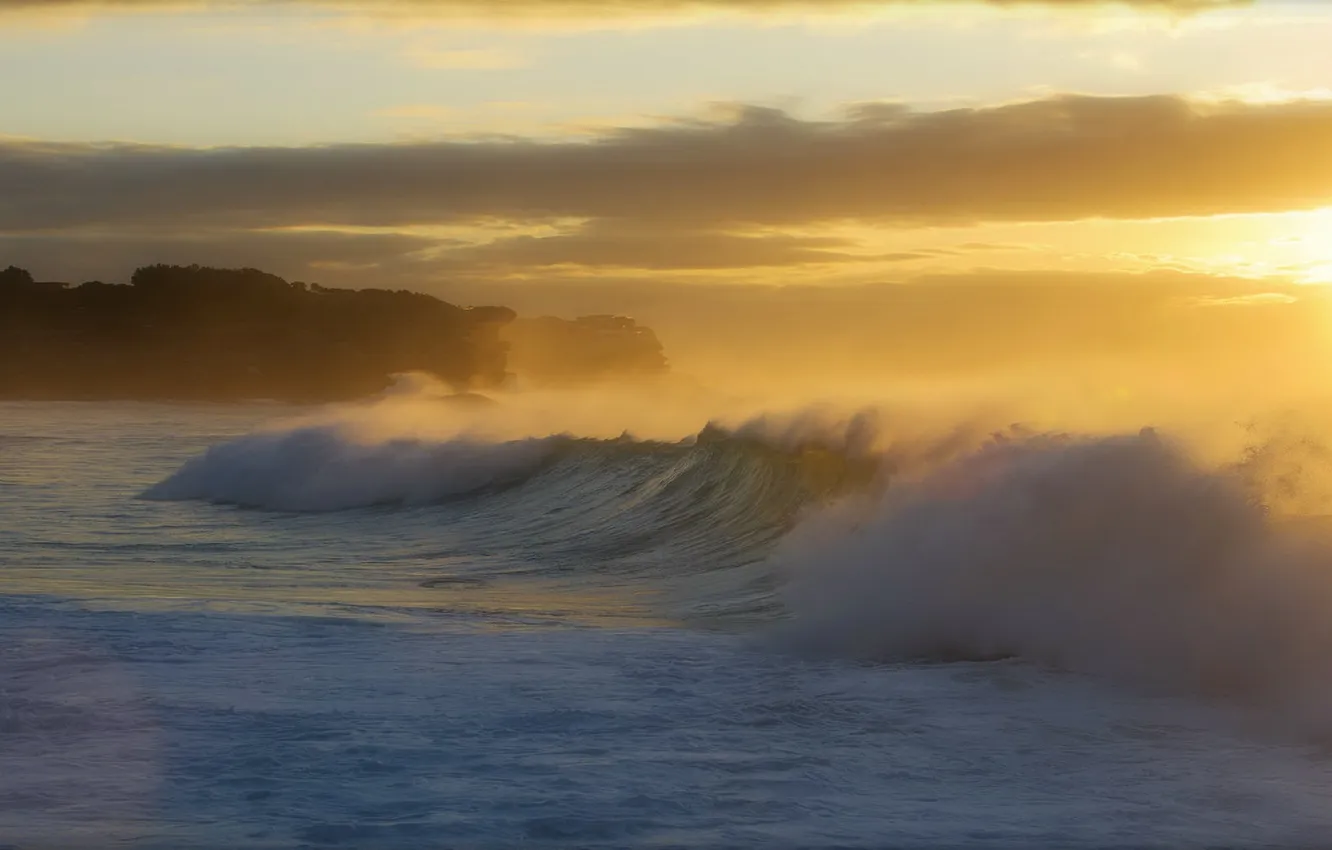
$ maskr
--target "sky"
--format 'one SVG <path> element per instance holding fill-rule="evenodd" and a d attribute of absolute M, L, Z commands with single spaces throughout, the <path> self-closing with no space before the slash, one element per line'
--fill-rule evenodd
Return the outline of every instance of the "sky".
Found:
<path fill-rule="evenodd" d="M 883 293 L 883 286 L 965 277 L 1001 285 L 1034 280 L 1094 287 L 1170 276 L 1169 298 L 1237 307 L 1305 301 L 1332 277 L 1332 3 L 1260 0 L 970 0 L 821 0 L 265 0 L 0 0 L 0 264 L 28 267 L 40 279 L 125 281 L 136 266 L 156 262 L 251 266 L 326 285 L 414 288 L 469 303 L 515 303 L 560 313 L 618 308 L 646 310 L 681 291 L 703 305 L 778 286 Z"/>

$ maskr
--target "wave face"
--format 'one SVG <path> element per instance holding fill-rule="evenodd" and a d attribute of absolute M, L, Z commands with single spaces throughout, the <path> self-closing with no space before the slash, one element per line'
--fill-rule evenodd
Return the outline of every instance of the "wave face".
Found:
<path fill-rule="evenodd" d="M 435 441 L 419 439 L 361 440 L 337 425 L 314 425 L 287 431 L 254 434 L 216 446 L 143 494 L 144 498 L 159 500 L 200 500 L 281 511 L 328 511 L 380 505 L 422 505 L 524 478 L 540 467 L 560 446 L 559 438 L 529 439 L 494 444 L 470 439 Z"/>
<path fill-rule="evenodd" d="M 1018 433 L 978 443 L 957 437 L 893 446 L 872 416 L 857 416 L 832 427 L 820 419 L 759 418 L 733 428 L 710 427 L 676 442 L 551 436 L 504 440 L 459 436 L 436 438 L 367 438 L 334 422 L 256 433 L 215 447 L 144 493 L 145 498 L 205 500 L 267 510 L 314 512 L 376 507 L 437 511 L 457 555 L 481 563 L 482 580 L 531 574 L 593 584 L 647 588 L 679 602 L 671 616 L 756 618 L 784 648 L 878 661 L 971 660 L 1013 657 L 1118 679 L 1146 689 L 1212 695 L 1291 706 L 1326 706 L 1332 694 L 1332 546 L 1271 517 L 1248 469 L 1201 466 L 1184 446 L 1151 430 L 1105 437 Z"/>
<path fill-rule="evenodd" d="M 438 510 L 442 531 L 454 539 L 451 554 L 476 556 L 493 570 L 500 561 L 504 575 L 575 576 L 586 582 L 641 580 L 683 602 L 673 613 L 689 616 L 769 613 L 776 603 L 770 576 L 760 563 L 807 507 L 864 486 L 874 478 L 879 460 L 863 451 L 865 420 L 853 418 L 841 430 L 820 422 L 808 428 L 768 419 L 754 420 L 733 431 L 711 425 L 692 437 L 673 442 L 553 436 L 491 441 L 472 436 L 381 439 L 337 421 L 255 433 L 213 447 L 141 495 L 151 500 L 196 500 L 278 512 L 322 512 L 372 508 Z"/>

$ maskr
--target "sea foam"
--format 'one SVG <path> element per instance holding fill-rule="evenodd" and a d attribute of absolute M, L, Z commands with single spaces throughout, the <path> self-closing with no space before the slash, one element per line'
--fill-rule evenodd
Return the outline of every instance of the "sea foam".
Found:
<path fill-rule="evenodd" d="M 876 660 L 977 659 L 1017 656 L 1063 668 L 1102 675 L 1154 690 L 1224 695 L 1294 706 L 1324 705 L 1332 679 L 1332 549 L 1273 520 L 1236 471 L 1199 466 L 1181 446 L 1153 431 L 1106 437 L 1043 435 L 997 439 L 927 474 L 809 516 L 781 545 L 770 563 L 785 578 L 784 599 L 792 617 L 779 631 L 785 644 L 801 649 Z"/>

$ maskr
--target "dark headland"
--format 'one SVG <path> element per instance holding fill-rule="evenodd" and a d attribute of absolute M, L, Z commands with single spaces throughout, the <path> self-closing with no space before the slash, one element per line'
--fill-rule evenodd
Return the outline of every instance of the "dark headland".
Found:
<path fill-rule="evenodd" d="M 385 389 L 396 373 L 425 371 L 459 390 L 496 388 L 519 382 L 531 385 L 563 385 L 665 373 L 667 363 L 655 333 L 626 317 L 520 318 L 514 310 L 500 306 L 460 307 L 429 295 L 405 290 L 337 289 L 287 280 L 259 270 L 157 265 L 137 269 L 128 284 L 40 282 L 25 270 L 11 266 L 0 272 L 0 399 L 94 399 L 227 401 L 258 398 L 302 402 L 359 398 Z"/>

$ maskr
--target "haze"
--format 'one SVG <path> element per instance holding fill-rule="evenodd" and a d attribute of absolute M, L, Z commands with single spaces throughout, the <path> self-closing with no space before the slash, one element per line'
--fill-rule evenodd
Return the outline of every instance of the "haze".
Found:
<path fill-rule="evenodd" d="M 256 268 L 324 286 L 412 289 L 464 304 L 503 304 L 526 314 L 628 313 L 657 332 L 677 374 L 711 385 L 828 390 L 918 381 L 1053 383 L 1106 404 L 1151 394 L 1311 391 L 1326 377 L 1332 249 L 1332 14 L 1316 2 L 781 2 L 633 0 L 496 4 L 476 2 L 39 2 L 0 1 L 0 257 L 46 281 L 120 280 L 151 262 Z"/>

